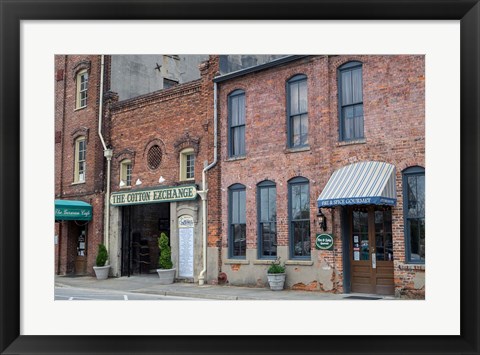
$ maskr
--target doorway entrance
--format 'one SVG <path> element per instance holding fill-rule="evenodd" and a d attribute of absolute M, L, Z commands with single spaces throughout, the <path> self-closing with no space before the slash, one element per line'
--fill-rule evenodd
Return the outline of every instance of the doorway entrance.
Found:
<path fill-rule="evenodd" d="M 75 223 L 70 223 L 76 225 L 73 228 L 74 237 L 76 240 L 75 273 L 77 275 L 83 275 L 87 274 L 87 228 L 86 224 L 84 225 L 79 225 L 75 220 Z"/>
<path fill-rule="evenodd" d="M 392 237 L 392 215 L 390 207 L 376 206 L 367 206 L 365 207 L 352 207 L 348 209 L 348 216 L 350 223 L 350 250 L 351 272 L 351 292 L 368 293 L 389 295 L 394 294 L 393 261 L 394 259 Z"/>
<path fill-rule="evenodd" d="M 154 273 L 157 268 L 157 264 L 159 253 L 157 239 L 163 231 L 170 238 L 170 203 L 161 203 L 157 204 L 133 205 L 122 207 L 122 242 L 121 247 L 122 251 L 121 276 L 127 276 Z"/>

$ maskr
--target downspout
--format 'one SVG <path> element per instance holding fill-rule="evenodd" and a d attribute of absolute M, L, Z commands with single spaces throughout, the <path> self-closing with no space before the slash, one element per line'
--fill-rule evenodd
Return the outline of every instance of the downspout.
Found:
<path fill-rule="evenodd" d="M 112 149 L 108 149 L 105 143 L 102 133 L 103 102 L 104 71 L 104 55 L 101 55 L 101 62 L 100 83 L 99 104 L 98 127 L 98 132 L 103 148 L 104 157 L 107 159 L 107 180 L 105 197 L 104 216 L 104 243 L 108 251 L 109 249 L 109 209 L 110 205 L 109 201 L 110 191 L 111 160 L 113 153 Z"/>
<path fill-rule="evenodd" d="M 214 158 L 213 162 L 205 167 L 202 172 L 202 191 L 198 192 L 202 199 L 202 211 L 203 231 L 202 235 L 203 243 L 203 268 L 200 273 L 198 278 L 199 280 L 199 285 L 204 285 L 205 279 L 205 275 L 207 268 L 207 195 L 208 191 L 206 188 L 206 172 L 216 165 L 217 161 L 217 122 L 218 118 L 217 107 L 217 83 L 214 83 Z"/>

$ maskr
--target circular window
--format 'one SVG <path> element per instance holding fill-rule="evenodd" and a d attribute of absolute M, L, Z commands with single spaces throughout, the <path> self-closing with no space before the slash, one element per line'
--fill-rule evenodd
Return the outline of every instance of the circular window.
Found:
<path fill-rule="evenodd" d="M 157 169 L 160 165 L 162 157 L 162 153 L 160 147 L 157 145 L 153 145 L 149 150 L 147 156 L 147 164 L 149 168 L 153 170 Z"/>

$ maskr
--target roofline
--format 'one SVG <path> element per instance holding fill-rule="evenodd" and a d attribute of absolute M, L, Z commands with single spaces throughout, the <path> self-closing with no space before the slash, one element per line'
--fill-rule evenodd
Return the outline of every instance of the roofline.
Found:
<path fill-rule="evenodd" d="M 238 77 L 266 69 L 298 60 L 310 56 L 308 55 L 290 55 L 288 56 L 282 57 L 263 64 L 239 70 L 223 75 L 218 76 L 213 79 L 213 83 L 218 83 L 222 82 Z"/>

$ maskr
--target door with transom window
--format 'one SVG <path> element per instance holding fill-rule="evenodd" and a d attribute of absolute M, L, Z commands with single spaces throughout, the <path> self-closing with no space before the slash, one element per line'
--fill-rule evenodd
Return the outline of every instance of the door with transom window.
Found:
<path fill-rule="evenodd" d="M 392 229 L 392 213 L 390 207 L 378 206 L 360 206 L 348 208 L 348 217 L 350 221 L 350 249 L 351 271 L 351 292 L 378 294 L 382 294 L 389 295 L 394 293 L 393 263 L 394 257 L 393 252 Z"/>

